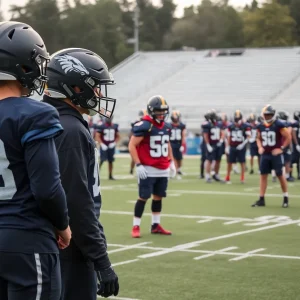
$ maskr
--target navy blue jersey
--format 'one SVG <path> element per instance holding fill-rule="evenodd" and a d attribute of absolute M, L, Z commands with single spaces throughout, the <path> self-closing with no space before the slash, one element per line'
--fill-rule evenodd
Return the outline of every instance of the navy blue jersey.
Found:
<path fill-rule="evenodd" d="M 63 130 L 59 120 L 57 111 L 49 105 L 27 98 L 19 98 L 11 97 L 0 101 L 0 220 L 0 250 L 27 252 L 37 251 L 42 252 L 58 252 L 53 225 L 62 230 L 66 228 L 68 224 L 65 195 L 61 186 L 57 155 L 53 138 L 62 133 Z M 6 238 L 7 229 L 22 232 L 20 237 L 16 239 L 16 244 L 7 245 L 3 242 Z M 19 243 L 21 238 L 25 244 L 19 249 L 13 249 Z M 54 201 L 59 201 L 58 206 L 54 205 Z"/>
<path fill-rule="evenodd" d="M 64 101 L 44 96 L 44 101 L 56 107 L 59 112 L 61 124 L 64 128 L 63 134 L 55 139 L 59 159 L 62 184 L 66 193 L 70 220 L 70 227 L 72 231 L 72 238 L 71 245 L 60 253 L 61 257 L 67 259 L 74 257 L 82 256 L 86 259 L 93 261 L 95 265 L 102 264 L 109 265 L 108 259 L 105 246 L 105 239 L 102 226 L 98 219 L 100 215 L 101 201 L 99 171 L 99 155 L 94 141 L 89 131 L 88 123 L 83 118 L 79 112 Z"/>
<path fill-rule="evenodd" d="M 220 141 L 221 137 L 222 128 L 222 124 L 223 123 L 219 122 L 214 123 L 206 121 L 202 124 L 202 128 L 203 136 L 205 133 L 209 135 L 208 136 L 209 143 L 213 145 L 218 143 Z"/>
<path fill-rule="evenodd" d="M 268 123 L 259 123 L 257 126 L 257 130 L 260 134 L 260 138 L 261 140 L 262 146 L 265 150 L 265 153 L 271 153 L 274 149 L 279 148 L 282 146 L 283 142 L 283 138 L 282 133 L 281 135 L 282 130 L 287 130 L 286 128 L 286 124 L 280 121 L 280 120 L 276 120 L 270 124 Z"/>
<path fill-rule="evenodd" d="M 170 138 L 170 125 L 164 122 L 159 125 L 148 116 L 145 116 L 142 121 L 136 123 L 133 129 L 133 135 L 139 137 L 145 137 L 137 147 L 137 150 L 139 158 L 142 164 L 146 166 L 151 166 L 160 169 L 168 169 L 170 164 L 169 159 L 169 155 L 168 146 Z"/>
<path fill-rule="evenodd" d="M 101 142 L 107 145 L 116 141 L 118 130 L 119 132 L 118 125 L 119 124 L 111 123 L 105 123 L 107 122 L 103 123 L 99 126 L 97 128 L 97 132 L 101 134 L 100 135 Z"/>
<path fill-rule="evenodd" d="M 235 147 L 244 142 L 247 137 L 251 135 L 251 128 L 250 124 L 246 123 L 236 124 L 237 123 L 232 123 L 227 127 L 228 131 L 230 134 L 229 141 L 229 145 Z"/>
<path fill-rule="evenodd" d="M 300 144 L 300 122 L 298 121 L 292 121 L 291 124 L 291 126 L 296 133 L 296 137 L 297 137 L 298 144 Z M 294 141 L 293 142 L 294 144 Z"/>
<path fill-rule="evenodd" d="M 256 144 L 257 132 L 257 127 L 259 123 L 257 122 L 252 122 L 251 124 L 250 122 L 251 130 L 251 136 L 250 143 L 252 144 Z"/>
<path fill-rule="evenodd" d="M 170 140 L 172 147 L 180 147 L 182 144 L 182 137 L 183 131 L 184 131 L 186 127 L 185 124 L 184 124 L 180 122 L 179 124 L 170 123 L 171 131 L 171 132 Z"/>

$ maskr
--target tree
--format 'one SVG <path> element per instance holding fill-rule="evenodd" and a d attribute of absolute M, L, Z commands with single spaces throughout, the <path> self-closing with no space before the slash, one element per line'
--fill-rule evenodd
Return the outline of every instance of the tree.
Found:
<path fill-rule="evenodd" d="M 265 3 L 261 9 L 257 9 L 252 12 L 244 12 L 244 30 L 245 42 L 247 46 L 256 47 L 264 47 L 285 46 L 294 45 L 296 42 L 294 34 L 294 28 L 296 24 L 294 20 L 289 14 L 289 9 L 287 6 L 283 6 L 278 3 L 274 1 L 269 3 Z"/>

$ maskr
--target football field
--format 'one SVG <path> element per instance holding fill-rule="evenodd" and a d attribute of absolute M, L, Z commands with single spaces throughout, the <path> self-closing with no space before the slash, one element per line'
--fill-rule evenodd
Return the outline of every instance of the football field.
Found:
<path fill-rule="evenodd" d="M 289 184 L 290 207 L 286 209 L 282 208 L 282 196 L 279 183 L 272 183 L 270 177 L 266 200 L 266 207 L 250 207 L 252 203 L 258 199 L 259 185 L 259 175 L 246 175 L 246 184 L 239 183 L 239 175 L 232 175 L 232 185 L 216 183 L 206 184 L 203 179 L 199 179 L 199 157 L 185 159 L 183 170 L 186 174 L 182 180 L 169 180 L 168 196 L 163 202 L 162 225 L 173 232 L 173 236 L 159 236 L 150 234 L 151 214 L 151 199 L 147 205 L 141 226 L 142 237 L 138 239 L 131 239 L 132 218 L 134 206 L 137 197 L 137 179 L 129 174 L 129 158 L 116 158 L 114 174 L 118 181 L 107 181 L 107 164 L 105 163 L 101 172 L 101 186 L 103 200 L 101 218 L 107 238 L 110 258 L 120 278 L 120 295 L 115 299 L 164 300 L 258 300 L 300 300 L 298 282 L 300 275 L 300 220 L 299 216 L 300 200 L 300 181 Z M 223 165 L 222 178 L 225 170 Z"/>

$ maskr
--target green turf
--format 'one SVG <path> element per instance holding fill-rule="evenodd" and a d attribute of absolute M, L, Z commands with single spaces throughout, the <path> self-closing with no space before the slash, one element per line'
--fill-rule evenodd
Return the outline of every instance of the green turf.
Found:
<path fill-rule="evenodd" d="M 170 180 L 168 190 L 169 196 L 163 200 L 163 213 L 177 215 L 162 217 L 162 225 L 173 232 L 173 236 L 154 236 L 149 233 L 151 219 L 150 215 L 144 215 L 141 226 L 142 239 L 131 239 L 133 203 L 137 198 L 137 179 L 129 176 L 129 158 L 116 158 L 114 175 L 118 180 L 114 182 L 107 180 L 107 164 L 103 165 L 101 172 L 101 181 L 103 202 L 101 218 L 107 238 L 110 250 L 120 249 L 119 245 L 131 245 L 147 242 L 144 249 L 129 249 L 109 254 L 111 261 L 115 264 L 136 259 L 137 261 L 115 267 L 120 279 L 120 297 L 147 300 L 173 300 L 177 299 L 194 300 L 252 300 L 256 299 L 271 300 L 300 300 L 298 285 L 300 265 L 299 242 L 298 238 L 300 229 L 297 223 L 268 229 L 268 226 L 275 226 L 281 222 L 275 220 L 275 216 L 288 216 L 290 221 L 299 220 L 300 196 L 300 180 L 289 185 L 290 205 L 288 209 L 281 208 L 282 199 L 279 184 L 270 182 L 266 199 L 267 207 L 261 208 L 251 208 L 251 204 L 258 198 L 259 175 L 247 175 L 245 185 L 239 184 L 239 175 L 232 175 L 232 185 L 224 185 L 217 183 L 207 184 L 199 178 L 199 158 L 185 159 L 183 168 L 187 175 L 181 180 Z M 181 251 L 175 251 L 158 256 L 143 258 L 137 257 L 196 241 L 203 241 L 188 248 L 181 247 Z M 229 255 L 217 253 L 212 256 L 196 260 L 194 258 L 228 247 L 237 247 Z M 261 248 L 265 249 L 255 254 L 264 254 L 268 256 L 251 256 L 238 260 L 231 260 L 247 253 Z M 213 216 L 233 219 L 215 219 L 205 223 L 196 222 L 205 219 L 200 216 Z M 212 238 L 231 234 L 241 232 L 236 236 L 229 236 L 216 240 L 207 240 Z M 223 224 L 238 218 L 247 219 L 235 224 Z M 274 216 L 272 219 L 263 223 L 263 219 L 253 220 L 264 216 Z M 151 206 L 149 202 L 144 212 L 149 214 Z M 261 231 L 245 233 L 258 228 L 266 228 Z M 267 257 L 274 254 L 280 257 Z M 146 249 L 152 247 L 156 249 Z"/>

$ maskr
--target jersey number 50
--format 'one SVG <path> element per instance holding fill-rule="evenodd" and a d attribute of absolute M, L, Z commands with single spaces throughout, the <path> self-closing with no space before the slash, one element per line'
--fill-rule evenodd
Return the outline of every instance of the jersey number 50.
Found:
<path fill-rule="evenodd" d="M 273 131 L 265 131 L 261 132 L 262 141 L 262 145 L 263 147 L 268 146 L 275 146 L 276 142 L 276 133 Z"/>
<path fill-rule="evenodd" d="M 167 135 L 164 135 L 160 136 L 151 136 L 150 139 L 150 153 L 151 157 L 155 158 L 162 157 L 167 157 L 168 155 L 168 148 L 169 136 Z"/>

